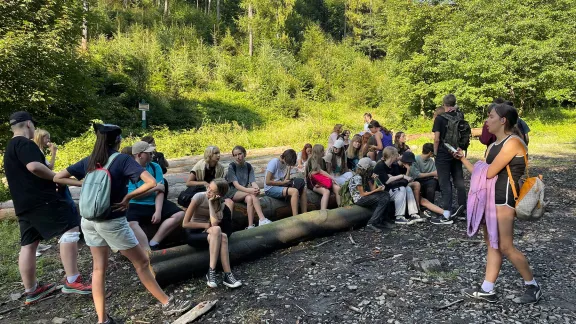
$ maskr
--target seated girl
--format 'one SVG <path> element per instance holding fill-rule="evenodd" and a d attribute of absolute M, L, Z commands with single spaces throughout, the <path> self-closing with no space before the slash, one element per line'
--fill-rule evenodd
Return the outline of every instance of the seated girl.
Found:
<path fill-rule="evenodd" d="M 185 230 L 187 244 L 199 248 L 208 248 L 210 257 L 208 274 L 206 276 L 208 286 L 212 288 L 217 287 L 216 268 L 219 259 L 224 271 L 223 280 L 223 284 L 231 288 L 235 288 L 242 285 L 241 281 L 235 279 L 231 271 L 229 258 L 228 243 L 228 237 L 225 233 L 228 226 L 231 221 L 231 212 L 225 204 L 223 198 L 226 194 L 229 188 L 227 181 L 222 178 L 217 178 L 209 183 L 207 191 L 198 193 L 193 197 L 187 210 L 182 225 Z"/>
<path fill-rule="evenodd" d="M 293 216 L 298 215 L 298 204 L 300 201 L 300 206 L 302 213 L 307 212 L 307 201 L 306 184 L 304 180 L 300 178 L 291 178 L 292 169 L 296 167 L 296 153 L 293 149 L 285 150 L 280 157 L 272 159 L 268 164 L 266 170 L 264 191 L 267 196 L 278 199 L 286 199 L 290 196 L 290 203 Z"/>
<path fill-rule="evenodd" d="M 406 144 L 406 134 L 403 132 L 397 132 L 395 136 L 394 147 L 398 150 L 398 154 L 401 156 L 404 152 L 410 151 L 410 147 Z"/>
<path fill-rule="evenodd" d="M 347 157 L 346 153 L 344 149 L 344 142 L 341 140 L 337 140 L 332 148 L 329 149 L 324 158 L 326 162 L 326 170 L 336 182 L 339 185 L 341 185 L 354 175 L 348 170 Z"/>
<path fill-rule="evenodd" d="M 235 202 L 245 202 L 247 206 L 248 225 L 247 229 L 254 228 L 253 221 L 255 211 L 258 215 L 259 219 L 258 225 L 260 226 L 272 223 L 264 215 L 259 201 L 260 189 L 255 180 L 254 170 L 251 165 L 251 164 L 245 161 L 246 151 L 244 147 L 240 146 L 237 146 L 232 149 L 233 162 L 230 163 L 228 167 L 227 179 L 230 185 L 230 187 L 225 197 L 230 199 Z"/>
<path fill-rule="evenodd" d="M 370 134 L 372 133 L 365 133 L 362 138 L 363 142 L 362 148 L 361 151 L 361 157 L 369 157 L 371 160 L 376 161 L 378 152 L 376 147 L 377 147 L 376 137 L 372 135 Z"/>
<path fill-rule="evenodd" d="M 355 171 L 357 164 L 361 157 L 361 147 L 362 137 L 359 135 L 355 135 L 352 139 L 346 153 L 347 157 L 348 170 Z"/>
<path fill-rule="evenodd" d="M 312 146 L 310 143 L 306 143 L 302 151 L 298 152 L 297 157 L 297 167 L 300 171 L 304 170 L 304 168 L 312 152 Z"/>
<path fill-rule="evenodd" d="M 339 139 L 343 141 L 344 143 L 344 150 L 347 150 L 349 146 L 350 140 L 350 131 L 348 130 L 344 130 L 338 137 L 337 139 Z"/>
<path fill-rule="evenodd" d="M 335 194 L 338 205 L 340 205 L 340 187 L 333 176 L 326 171 L 326 163 L 324 159 L 324 147 L 317 143 L 312 150 L 312 154 L 308 163 L 307 163 L 305 175 L 309 181 L 308 184 L 309 188 L 322 196 L 321 201 L 321 210 L 326 210 L 328 207 L 330 192 L 334 192 Z M 336 144 L 338 144 L 338 140 Z"/>

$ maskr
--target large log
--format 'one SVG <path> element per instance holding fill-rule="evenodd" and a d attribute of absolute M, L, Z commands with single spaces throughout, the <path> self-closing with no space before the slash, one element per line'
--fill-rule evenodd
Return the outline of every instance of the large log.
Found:
<path fill-rule="evenodd" d="M 369 219 L 372 213 L 369 209 L 357 206 L 353 206 L 321 211 L 314 211 L 296 216 L 283 219 L 265 226 L 233 233 L 229 239 L 230 263 L 235 264 L 261 256 L 274 250 L 293 245 L 303 241 L 325 236 L 363 224 Z M 209 255 L 207 250 L 198 250 L 189 246 L 181 246 L 153 252 L 152 257 L 152 267 L 156 274 L 156 279 L 162 286 L 190 278 L 196 274 L 206 273 L 209 262 Z"/>

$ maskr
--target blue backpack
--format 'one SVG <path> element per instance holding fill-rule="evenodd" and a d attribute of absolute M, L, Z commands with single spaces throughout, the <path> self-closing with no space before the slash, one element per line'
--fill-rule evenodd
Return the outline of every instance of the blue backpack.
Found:
<path fill-rule="evenodd" d="M 111 191 L 111 176 L 108 170 L 109 167 L 114 160 L 120 153 L 113 153 L 108 159 L 107 163 L 103 167 L 99 165 L 95 170 L 88 172 L 83 182 L 80 193 L 79 204 L 80 215 L 87 220 L 101 220 L 107 217 L 111 211 L 110 201 Z"/>

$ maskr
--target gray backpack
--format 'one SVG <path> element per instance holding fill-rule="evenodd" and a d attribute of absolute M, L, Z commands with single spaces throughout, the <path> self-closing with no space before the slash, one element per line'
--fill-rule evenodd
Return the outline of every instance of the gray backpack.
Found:
<path fill-rule="evenodd" d="M 108 170 L 109 167 L 114 160 L 120 153 L 113 153 L 108 159 L 107 163 L 102 168 L 101 166 L 90 172 L 86 176 L 83 182 L 80 193 L 79 204 L 80 215 L 84 218 L 90 220 L 99 220 L 103 219 L 110 214 L 111 210 L 110 202 L 111 190 L 111 176 Z"/>

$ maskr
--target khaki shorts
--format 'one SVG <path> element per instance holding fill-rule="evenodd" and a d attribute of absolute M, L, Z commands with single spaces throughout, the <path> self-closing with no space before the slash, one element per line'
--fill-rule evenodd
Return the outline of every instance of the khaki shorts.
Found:
<path fill-rule="evenodd" d="M 101 221 L 93 221 L 82 218 L 81 223 L 82 230 L 86 244 L 91 247 L 96 247 L 109 246 L 114 251 L 121 251 L 130 249 L 138 245 L 139 243 L 133 231 L 130 227 L 125 216 L 116 219 Z"/>

